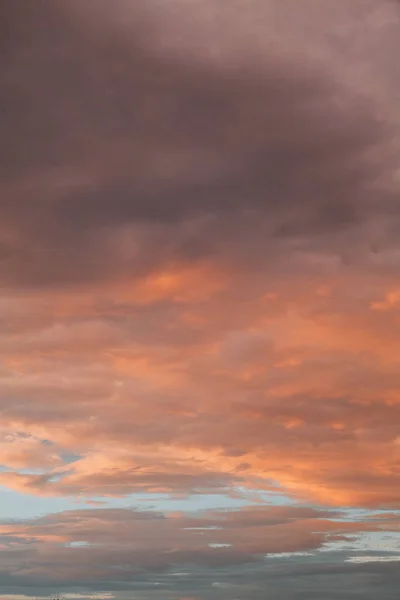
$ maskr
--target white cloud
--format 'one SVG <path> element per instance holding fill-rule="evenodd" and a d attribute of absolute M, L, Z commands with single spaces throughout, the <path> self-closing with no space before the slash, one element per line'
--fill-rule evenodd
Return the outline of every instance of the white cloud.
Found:
<path fill-rule="evenodd" d="M 400 555 L 390 555 L 388 556 L 358 556 L 347 558 L 345 562 L 358 563 L 381 562 L 391 562 L 400 561 Z"/>

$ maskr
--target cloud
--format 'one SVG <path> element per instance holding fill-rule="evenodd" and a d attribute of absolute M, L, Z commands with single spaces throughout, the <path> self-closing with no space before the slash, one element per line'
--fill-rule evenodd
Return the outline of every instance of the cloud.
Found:
<path fill-rule="evenodd" d="M 235 228 L 239 227 L 244 246 L 258 223 L 256 255 L 276 249 L 276 237 L 311 236 L 353 230 L 356 225 L 386 217 L 391 195 L 381 179 L 398 165 L 391 163 L 395 118 L 390 111 L 382 118 L 383 101 L 377 73 L 380 59 L 395 41 L 396 29 L 387 21 L 398 18 L 389 4 L 382 5 L 380 16 L 369 3 L 357 2 L 355 14 L 349 14 L 348 3 L 342 2 L 333 21 L 329 9 L 324 17 L 314 6 L 307 23 L 293 2 L 287 16 L 281 14 L 277 2 L 233 4 L 219 16 L 231 26 L 222 33 L 210 27 L 206 11 L 216 11 L 214 3 L 197 3 L 196 19 L 176 2 L 167 13 L 151 2 L 147 11 L 117 2 L 110 18 L 89 3 L 85 10 L 63 2 L 43 4 L 41 9 L 9 9 L 4 20 L 9 30 L 5 76 L 6 85 L 3 141 L 5 164 L 3 219 L 5 224 L 1 278 L 6 285 L 57 285 L 151 272 L 167 261 L 191 262 L 210 254 L 218 259 L 237 260 Z M 347 57 L 334 37 L 330 44 L 322 38 L 327 27 L 338 37 L 344 25 L 355 28 L 359 45 L 358 52 L 347 43 Z M 354 69 L 371 59 L 375 86 L 356 88 L 349 65 Z M 190 46 L 195 38 L 207 40 L 211 58 Z M 170 19 L 179 5 L 183 21 L 180 29 Z M 385 44 L 375 60 L 371 54 L 376 39 Z M 252 28 L 256 28 L 252 47 L 244 49 Z M 37 21 L 48 24 L 45 34 L 38 35 Z M 132 12 L 127 28 L 119 25 Z M 276 36 L 276 26 L 282 27 L 281 37 Z M 118 28 L 111 25 L 118 14 Z M 294 29 L 293 16 L 300 17 Z M 308 40 L 310 22 L 314 30 Z"/>
<path fill-rule="evenodd" d="M 274 297 L 265 297 L 272 282 L 239 275 L 225 279 L 225 289 L 193 301 L 197 289 L 193 278 L 190 298 L 173 295 L 136 304 L 135 295 L 114 293 L 113 287 L 54 295 L 50 293 L 27 299 L 15 297 L 15 318 L 2 332 L 2 426 L 5 434 L 33 441 L 4 444 L 4 464 L 21 471 L 1 473 L 1 482 L 17 490 L 43 494 L 121 495 L 144 490 L 185 493 L 235 490 L 238 485 L 285 492 L 304 499 L 339 505 L 399 506 L 396 473 L 399 372 L 398 339 L 390 314 L 371 310 L 371 299 L 377 295 L 376 277 L 359 273 L 357 289 L 352 287 L 352 275 L 311 276 L 305 281 L 292 280 L 274 281 Z M 77 459 L 64 465 L 62 455 L 73 452 Z M 21 458 L 6 457 L 18 448 Z M 22 471 L 40 467 L 41 473 Z M 40 453 L 34 460 L 33 443 Z M 185 290 L 185 274 L 179 288 Z M 41 439 L 52 441 L 43 446 Z"/>
<path fill-rule="evenodd" d="M 2 582 L 9 580 L 9 585 L 18 578 L 18 585 L 36 587 L 57 585 L 65 598 L 88 597 L 112 597 L 117 590 L 133 592 L 158 586 L 168 594 L 177 594 L 180 589 L 196 591 L 200 577 L 204 585 L 199 590 L 201 597 L 207 597 L 213 587 L 262 589 L 265 577 L 270 577 L 272 586 L 292 575 L 294 560 L 302 559 L 297 568 L 299 575 L 313 569 L 328 572 L 334 563 L 338 572 L 346 572 L 343 560 L 349 557 L 333 551 L 319 552 L 329 540 L 340 540 L 341 548 L 346 546 L 346 532 L 382 531 L 382 525 L 390 537 L 391 522 L 377 524 L 373 518 L 346 519 L 344 513 L 304 507 L 261 507 L 236 511 L 214 511 L 191 514 L 162 513 L 122 509 L 95 509 L 69 511 L 26 521 L 3 522 L 1 526 Z M 92 593 L 67 591 L 77 586 L 96 588 L 101 585 L 110 592 Z"/>
<path fill-rule="evenodd" d="M 287 598 L 342 597 L 344 591 L 367 598 L 376 580 L 384 591 L 397 584 L 395 565 L 374 560 L 368 580 L 363 562 L 382 553 L 337 550 L 332 564 L 318 551 L 329 543 L 351 545 L 346 535 L 357 535 L 359 524 L 306 505 L 397 510 L 400 506 L 399 435 L 400 351 L 398 329 L 400 81 L 394 58 L 399 54 L 399 5 L 385 0 L 325 0 L 323 10 L 315 0 L 256 0 L 219 3 L 214 0 L 125 2 L 45 0 L 38 5 L 12 0 L 0 4 L 3 109 L 0 118 L 0 287 L 0 484 L 21 493 L 74 498 L 97 507 L 110 498 L 149 493 L 177 498 L 215 494 L 262 502 L 266 495 L 303 505 L 301 509 L 267 508 L 195 517 L 126 512 L 79 511 L 8 525 L 2 589 L 24 596 L 33 579 L 39 596 L 47 596 L 48 576 L 69 586 L 67 594 L 115 594 L 155 598 L 160 576 L 179 562 L 170 597 L 203 599 L 229 594 L 261 599 L 267 572 L 273 597 L 284 588 Z M 211 567 L 217 569 L 206 591 L 199 582 Z M 183 562 L 193 560 L 188 583 Z M 222 529 L 196 531 L 204 522 Z M 378 531 L 378 518 L 362 526 Z M 296 568 L 305 576 L 296 588 Z M 106 545 L 119 540 L 113 554 Z M 135 570 L 135 591 L 128 578 Z M 75 590 L 72 580 L 88 587 Z"/>
<path fill-rule="evenodd" d="M 350 557 L 347 561 L 353 563 L 359 563 L 364 564 L 362 563 L 381 562 L 393 562 L 400 561 L 400 556 L 388 555 L 390 556 L 368 556 Z"/>
<path fill-rule="evenodd" d="M 89 595 L 89 596 L 84 594 L 74 593 L 67 593 L 62 595 L 62 597 L 67 599 L 70 600 L 81 598 L 87 598 L 90 600 L 107 600 L 111 598 L 112 598 L 116 597 L 109 593 L 97 593 Z"/>

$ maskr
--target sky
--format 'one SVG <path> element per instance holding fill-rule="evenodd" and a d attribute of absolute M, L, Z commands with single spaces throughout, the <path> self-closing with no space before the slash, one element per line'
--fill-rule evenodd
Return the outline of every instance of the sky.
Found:
<path fill-rule="evenodd" d="M 0 134 L 0 600 L 44 600 L 57 593 L 65 600 L 395 600 L 400 588 L 400 119 L 400 3 L 389 0 L 0 0 L 0 62 L 2 89 Z"/>

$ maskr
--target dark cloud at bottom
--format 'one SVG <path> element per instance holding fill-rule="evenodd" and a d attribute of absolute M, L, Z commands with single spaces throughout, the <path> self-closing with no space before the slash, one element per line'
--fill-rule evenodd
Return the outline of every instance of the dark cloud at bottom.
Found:
<path fill-rule="evenodd" d="M 349 598 L 374 598 L 376 593 L 386 600 L 393 598 L 400 580 L 398 565 L 399 553 L 389 547 L 398 519 L 393 514 L 386 519 L 372 516 L 352 520 L 342 512 L 302 507 L 255 507 L 236 511 L 201 512 L 190 514 L 167 514 L 145 511 L 103 509 L 65 512 L 29 521 L 1 523 L 2 563 L 0 585 L 3 594 L 25 594 L 29 596 L 45 596 L 56 588 L 65 595 L 77 593 L 84 596 L 109 594 L 124 599 L 131 594 L 144 598 L 266 598 L 315 598 L 322 594 L 326 598 L 342 600 Z M 384 537 L 388 547 L 382 552 L 355 549 L 351 543 L 364 531 Z M 355 563 L 354 558 L 372 557 L 374 561 Z"/>

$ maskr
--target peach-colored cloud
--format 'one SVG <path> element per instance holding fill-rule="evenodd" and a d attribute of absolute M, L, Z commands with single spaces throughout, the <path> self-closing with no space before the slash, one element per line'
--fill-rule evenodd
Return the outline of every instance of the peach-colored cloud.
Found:
<path fill-rule="evenodd" d="M 16 469 L 48 467 L 53 468 L 64 463 L 58 452 L 54 448 L 49 452 L 48 448 L 43 444 L 42 440 L 28 434 L 19 435 L 7 430 L 6 434 L 0 435 L 0 453 L 2 465 L 9 468 Z"/>
<path fill-rule="evenodd" d="M 370 310 L 371 300 L 389 285 L 386 276 L 379 279 L 359 269 L 330 279 L 328 295 L 320 293 L 321 286 L 328 286 L 329 276 L 317 275 L 291 279 L 289 273 L 274 281 L 274 296 L 260 293 L 272 285 L 258 270 L 244 274 L 229 271 L 217 296 L 186 299 L 173 295 L 155 303 L 152 296 L 138 306 L 133 296 L 120 296 L 120 288 L 87 289 L 71 294 L 76 307 L 72 313 L 59 312 L 58 306 L 68 304 L 68 294 L 35 296 L 35 314 L 29 315 L 29 298 L 15 301 L 34 328 L 31 334 L 15 326 L 1 335 L 0 350 L 3 356 L 2 389 L 7 399 L 3 404 L 2 423 L 5 439 L 21 441 L 3 444 L 4 463 L 14 469 L 41 467 L 44 474 L 7 472 L 0 475 L 2 483 L 18 490 L 42 494 L 120 495 L 143 490 L 178 493 L 233 490 L 239 484 L 253 488 L 280 489 L 297 497 L 337 505 L 398 506 L 398 435 L 400 376 L 395 314 Z M 179 286 L 192 286 L 198 275 L 182 270 Z M 76 462 L 62 466 L 61 452 L 75 452 Z M 185 318 L 188 308 L 199 318 L 195 321 Z"/>
<path fill-rule="evenodd" d="M 371 304 L 371 309 L 374 310 L 383 311 L 398 310 L 400 307 L 400 292 L 396 290 L 392 291 L 386 292 L 386 295 L 384 299 L 380 301 L 376 301 Z"/>

